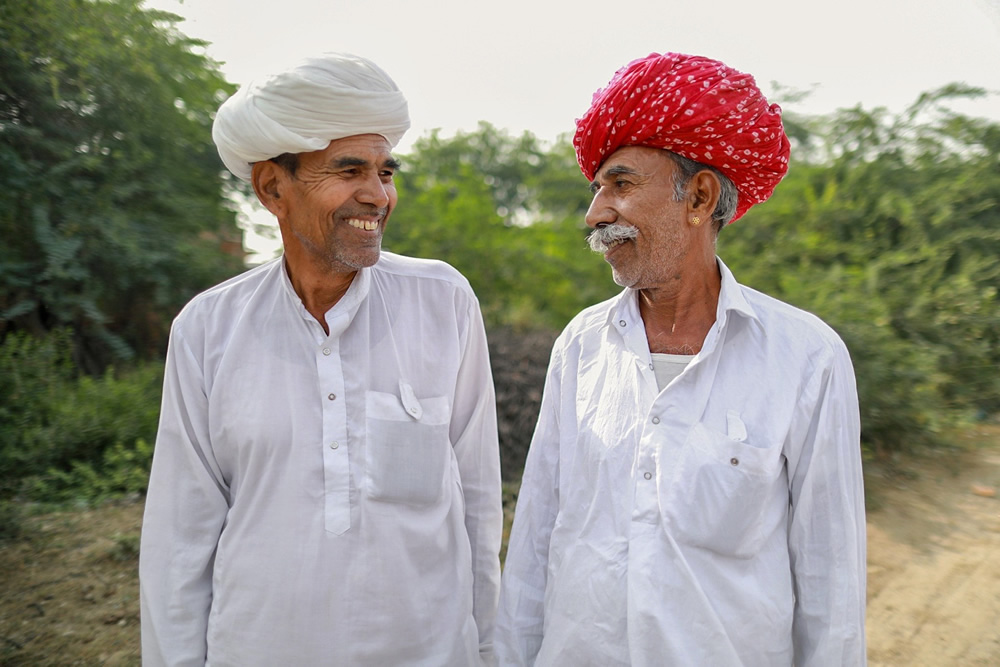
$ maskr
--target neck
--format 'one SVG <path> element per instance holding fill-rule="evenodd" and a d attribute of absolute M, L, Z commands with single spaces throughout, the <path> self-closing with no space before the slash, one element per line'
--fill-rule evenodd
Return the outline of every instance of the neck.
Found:
<path fill-rule="evenodd" d="M 643 320 L 649 348 L 652 353 L 683 354 L 696 354 L 700 351 L 706 335 L 715 321 L 719 294 L 721 287 L 721 276 L 713 258 L 711 269 L 684 276 L 672 286 L 641 289 L 638 294 L 640 314 Z"/>
<path fill-rule="evenodd" d="M 340 300 L 350 287 L 357 272 L 356 270 L 342 273 L 334 272 L 329 269 L 324 270 L 309 263 L 294 262 L 286 255 L 284 264 L 292 286 L 308 311 L 320 324 L 328 335 L 329 331 L 324 315 Z"/>

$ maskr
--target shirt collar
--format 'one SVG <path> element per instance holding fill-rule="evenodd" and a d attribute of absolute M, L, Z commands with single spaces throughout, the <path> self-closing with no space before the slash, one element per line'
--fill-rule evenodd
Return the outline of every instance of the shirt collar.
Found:
<path fill-rule="evenodd" d="M 732 273 L 721 259 L 716 257 L 721 276 L 721 286 L 717 311 L 717 320 L 723 320 L 730 311 L 738 313 L 760 324 L 760 320 L 755 311 L 746 299 L 743 288 L 736 280 Z"/>
<path fill-rule="evenodd" d="M 346 314 L 349 321 L 353 319 L 361 304 L 369 293 L 371 284 L 371 267 L 359 269 L 348 289 L 338 302 L 325 314 L 328 324 L 331 318 Z M 303 319 L 310 321 L 314 319 L 307 309 L 299 296 L 295 291 L 288 275 L 285 258 L 283 254 L 277 262 L 282 288 Z"/>

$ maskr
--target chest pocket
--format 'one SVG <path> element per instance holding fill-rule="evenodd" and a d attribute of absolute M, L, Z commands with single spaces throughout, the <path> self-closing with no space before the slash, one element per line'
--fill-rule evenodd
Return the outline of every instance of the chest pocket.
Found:
<path fill-rule="evenodd" d="M 772 450 L 737 441 L 697 423 L 690 431 L 687 440 L 672 459 L 663 460 L 664 471 L 659 481 L 660 508 L 665 523 L 679 542 L 708 549 L 724 555 L 748 559 L 758 553 L 773 527 L 765 522 L 771 508 L 777 503 L 787 503 L 787 485 L 782 483 L 783 456 Z"/>
<path fill-rule="evenodd" d="M 414 505 L 428 505 L 439 501 L 443 491 L 445 474 L 450 468 L 450 445 L 449 434 L 450 412 L 447 397 L 420 398 L 407 395 L 408 406 L 397 395 L 369 390 L 366 394 L 366 480 L 368 496 L 373 500 Z"/>

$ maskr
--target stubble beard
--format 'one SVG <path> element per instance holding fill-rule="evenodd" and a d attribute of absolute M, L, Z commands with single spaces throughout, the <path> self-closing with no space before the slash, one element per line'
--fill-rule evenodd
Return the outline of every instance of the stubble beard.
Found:
<path fill-rule="evenodd" d="M 377 236 L 361 245 L 347 245 L 335 234 L 327 237 L 322 245 L 315 243 L 305 235 L 296 232 L 296 236 L 313 257 L 317 258 L 327 270 L 333 273 L 347 273 L 372 266 L 378 262 L 381 252 L 381 244 L 385 227 L 388 217 L 388 211 L 383 209 L 361 213 L 339 214 L 333 224 L 346 224 L 345 220 L 355 217 L 364 217 L 372 215 L 379 217 L 379 226 Z"/>
<path fill-rule="evenodd" d="M 612 269 L 612 277 L 615 283 L 622 287 L 636 289 L 646 289 L 662 287 L 672 282 L 687 253 L 677 239 L 660 239 L 655 248 L 646 243 L 641 249 L 634 240 L 632 249 L 625 248 L 618 254 L 617 261 L 613 258 L 607 260 Z"/>

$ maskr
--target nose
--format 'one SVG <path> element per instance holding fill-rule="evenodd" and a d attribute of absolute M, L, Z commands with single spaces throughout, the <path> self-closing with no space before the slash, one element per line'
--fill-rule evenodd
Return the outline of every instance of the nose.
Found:
<path fill-rule="evenodd" d="M 602 195 L 602 191 L 598 190 L 593 199 L 589 207 L 585 217 L 586 224 L 591 228 L 595 228 L 615 223 L 617 219 L 617 214 L 612 207 L 610 207 Z"/>
<path fill-rule="evenodd" d="M 388 205 L 390 198 L 389 189 L 395 187 L 390 183 L 384 183 L 378 173 L 373 173 L 366 178 L 356 194 L 356 199 L 361 203 L 373 205 L 378 208 L 384 208 Z"/>

